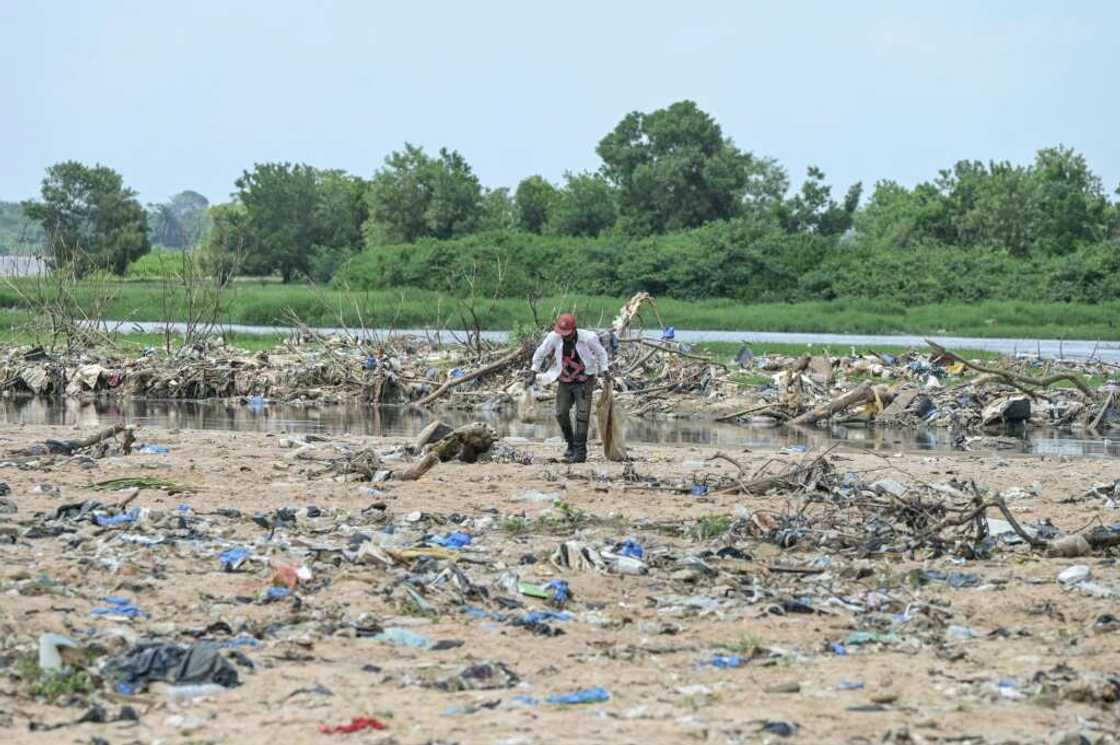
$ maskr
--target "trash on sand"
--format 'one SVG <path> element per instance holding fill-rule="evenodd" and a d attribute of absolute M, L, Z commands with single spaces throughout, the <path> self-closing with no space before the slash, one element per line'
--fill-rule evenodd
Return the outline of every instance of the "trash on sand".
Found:
<path fill-rule="evenodd" d="M 104 669 L 107 675 L 132 692 L 143 690 L 151 682 L 160 681 L 175 685 L 213 683 L 228 688 L 237 686 L 240 682 L 236 669 L 222 654 L 221 646 L 213 642 L 200 642 L 187 646 L 157 641 L 145 641 L 137 644 L 122 654 L 107 660 Z"/>
<path fill-rule="evenodd" d="M 737 655 L 730 655 L 726 656 L 720 655 L 715 655 L 708 663 L 713 667 L 719 669 L 728 669 L 737 668 L 746 663 L 745 659 Z"/>
<path fill-rule="evenodd" d="M 169 448 L 165 446 L 154 444 L 145 444 L 138 448 L 137 452 L 144 454 L 166 454 L 170 452 Z"/>
<path fill-rule="evenodd" d="M 429 542 L 445 548 L 453 548 L 457 549 L 472 544 L 472 537 L 464 532 L 458 531 L 442 536 L 432 537 Z"/>
<path fill-rule="evenodd" d="M 548 703 L 558 705 L 571 705 L 606 702 L 610 700 L 610 694 L 604 689 L 599 687 L 580 690 L 566 694 L 555 694 L 549 695 L 546 699 Z"/>
<path fill-rule="evenodd" d="M 39 648 L 38 663 L 41 671 L 56 671 L 61 669 L 63 665 L 63 659 L 60 653 L 60 648 L 77 648 L 78 644 L 68 637 L 53 633 L 44 633 L 39 638 Z"/>
<path fill-rule="evenodd" d="M 346 723 L 335 725 L 321 724 L 319 728 L 320 733 L 327 734 L 346 734 L 353 733 L 368 729 L 373 730 L 383 730 L 386 726 L 377 719 L 366 717 L 356 717 Z"/>
<path fill-rule="evenodd" d="M 142 611 L 129 600 L 125 598 L 117 596 L 107 596 L 101 599 L 110 607 L 96 607 L 91 610 L 91 614 L 96 617 L 120 617 L 133 619 L 138 618 L 146 618 L 150 615 Z"/>
<path fill-rule="evenodd" d="M 220 554 L 219 558 L 222 569 L 227 572 L 237 571 L 251 554 L 250 550 L 242 547 L 235 547 Z"/>

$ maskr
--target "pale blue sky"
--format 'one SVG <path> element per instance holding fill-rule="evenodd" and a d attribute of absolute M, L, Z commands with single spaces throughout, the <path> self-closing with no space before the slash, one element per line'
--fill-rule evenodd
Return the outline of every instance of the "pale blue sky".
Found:
<path fill-rule="evenodd" d="M 595 144 L 629 110 L 651 110 L 688 97 L 713 114 L 740 147 L 779 159 L 799 184 L 807 164 L 819 164 L 840 193 L 850 182 L 891 178 L 910 185 L 963 158 L 1029 161 L 1037 148 L 1064 142 L 1084 153 L 1111 193 L 1120 181 L 1120 41 L 1120 3 L 1112 2 L 769 2 L 476 2 L 139 1 L 0 0 L 0 62 L 5 72 L 0 111 L 0 200 L 34 196 L 46 166 L 61 160 L 98 161 L 118 169 L 146 203 L 192 187 L 216 202 L 227 199 L 237 175 L 256 161 L 291 160 L 370 176 L 388 152 L 408 140 L 434 150 L 443 144 L 461 150 L 487 186 L 512 186 L 532 172 L 557 180 L 564 171 L 598 168 Z"/>

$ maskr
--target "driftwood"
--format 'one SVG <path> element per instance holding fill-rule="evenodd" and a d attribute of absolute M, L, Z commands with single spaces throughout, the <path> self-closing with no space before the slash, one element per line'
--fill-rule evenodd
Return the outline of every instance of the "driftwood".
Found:
<path fill-rule="evenodd" d="M 769 403 L 766 403 L 717 417 L 714 421 L 719 422 L 729 421 L 746 415 L 760 412 L 772 408 L 773 404 Z"/>
<path fill-rule="evenodd" d="M 1089 430 L 1096 432 L 1103 418 L 1111 407 L 1114 399 L 1114 391 L 1110 391 L 1104 403 L 1099 412 L 1089 426 Z"/>
<path fill-rule="evenodd" d="M 618 315 L 612 323 L 611 329 L 615 336 L 620 339 L 624 336 L 633 320 L 637 315 L 642 305 L 647 304 L 651 307 L 659 324 L 663 326 L 652 296 L 645 292 L 640 292 L 635 295 L 626 303 L 621 308 Z"/>
<path fill-rule="evenodd" d="M 795 425 L 811 425 L 849 407 L 855 404 L 865 402 L 874 399 L 874 390 L 871 382 L 863 382 L 854 389 L 815 408 L 809 410 L 789 422 Z"/>
<path fill-rule="evenodd" d="M 440 461 L 439 453 L 434 450 L 427 452 L 422 459 L 407 469 L 394 474 L 394 478 L 398 480 L 409 481 L 417 480 L 425 474 Z"/>
<path fill-rule="evenodd" d="M 117 424 L 102 430 L 88 437 L 78 440 L 47 440 L 43 442 L 34 444 L 31 447 L 13 452 L 14 455 L 21 455 L 34 456 L 46 453 L 70 455 L 110 440 L 118 435 L 123 434 L 121 449 L 124 454 L 130 454 L 135 438 L 132 427 L 121 424 Z"/>
<path fill-rule="evenodd" d="M 1080 375 L 1070 371 L 1060 372 L 1041 378 L 1035 378 L 1020 374 L 1013 373 L 1005 369 L 988 367 L 971 362 L 945 349 L 935 342 L 927 338 L 926 342 L 941 358 L 960 363 L 973 370 L 993 376 L 1022 391 L 1032 397 L 1036 397 L 1036 388 L 1046 388 L 1058 382 L 1067 381 L 1071 383 L 1088 399 L 1095 401 L 1096 397 Z"/>
<path fill-rule="evenodd" d="M 433 392 L 416 402 L 416 406 L 424 406 L 439 398 L 450 389 L 464 384 L 482 376 L 498 371 L 526 355 L 529 347 L 524 345 L 507 354 L 490 364 L 457 378 L 450 379 Z"/>
<path fill-rule="evenodd" d="M 727 371 L 728 366 L 704 356 L 688 353 L 641 338 L 634 338 L 621 340 L 626 343 L 635 343 L 652 348 L 654 350 L 677 355 L 683 357 L 700 361 L 712 365 L 720 367 Z"/>

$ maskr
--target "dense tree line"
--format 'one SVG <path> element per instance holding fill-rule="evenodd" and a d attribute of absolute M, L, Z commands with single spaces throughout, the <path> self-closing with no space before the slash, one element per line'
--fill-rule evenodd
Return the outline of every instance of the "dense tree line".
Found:
<path fill-rule="evenodd" d="M 178 248 L 201 246 L 219 274 L 277 274 L 286 281 L 304 277 L 375 287 L 411 285 L 447 290 L 467 276 L 471 290 L 513 295 L 531 293 L 542 281 L 580 291 L 619 294 L 639 289 L 682 297 L 721 296 L 744 300 L 913 294 L 928 301 L 1026 295 L 1093 300 L 1114 283 L 1107 275 L 1120 267 L 1120 211 L 1081 155 L 1061 146 L 1040 150 L 1030 165 L 963 160 L 913 189 L 888 180 L 876 183 L 865 200 L 861 183 L 835 194 L 820 168 L 810 167 L 798 190 L 790 192 L 790 175 L 774 160 L 737 147 L 712 117 L 688 100 L 657 111 L 629 113 L 596 144 L 602 165 L 596 172 L 566 173 L 559 184 L 531 174 L 511 190 L 484 188 L 463 154 L 445 147 L 433 154 L 407 142 L 367 177 L 291 163 L 258 163 L 242 174 L 228 203 L 209 206 L 201 195 L 187 191 L 145 212 L 111 169 L 67 163 L 50 168 L 40 202 L 25 203 L 25 212 L 43 225 L 58 262 L 96 264 L 120 271 L 151 243 Z"/>

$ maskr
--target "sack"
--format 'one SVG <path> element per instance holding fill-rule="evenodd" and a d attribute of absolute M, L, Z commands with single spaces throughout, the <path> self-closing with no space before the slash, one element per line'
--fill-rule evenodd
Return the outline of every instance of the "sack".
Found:
<path fill-rule="evenodd" d="M 627 452 L 624 433 L 624 418 L 621 407 L 616 406 L 613 396 L 613 385 L 608 381 L 604 381 L 603 391 L 600 395 L 596 410 L 599 432 L 603 445 L 604 455 L 608 461 L 625 461 L 627 457 Z"/>
<path fill-rule="evenodd" d="M 518 420 L 524 423 L 531 423 L 537 418 L 538 412 L 538 404 L 533 387 L 518 383 L 519 389 L 515 391 L 514 396 L 516 404 Z"/>

